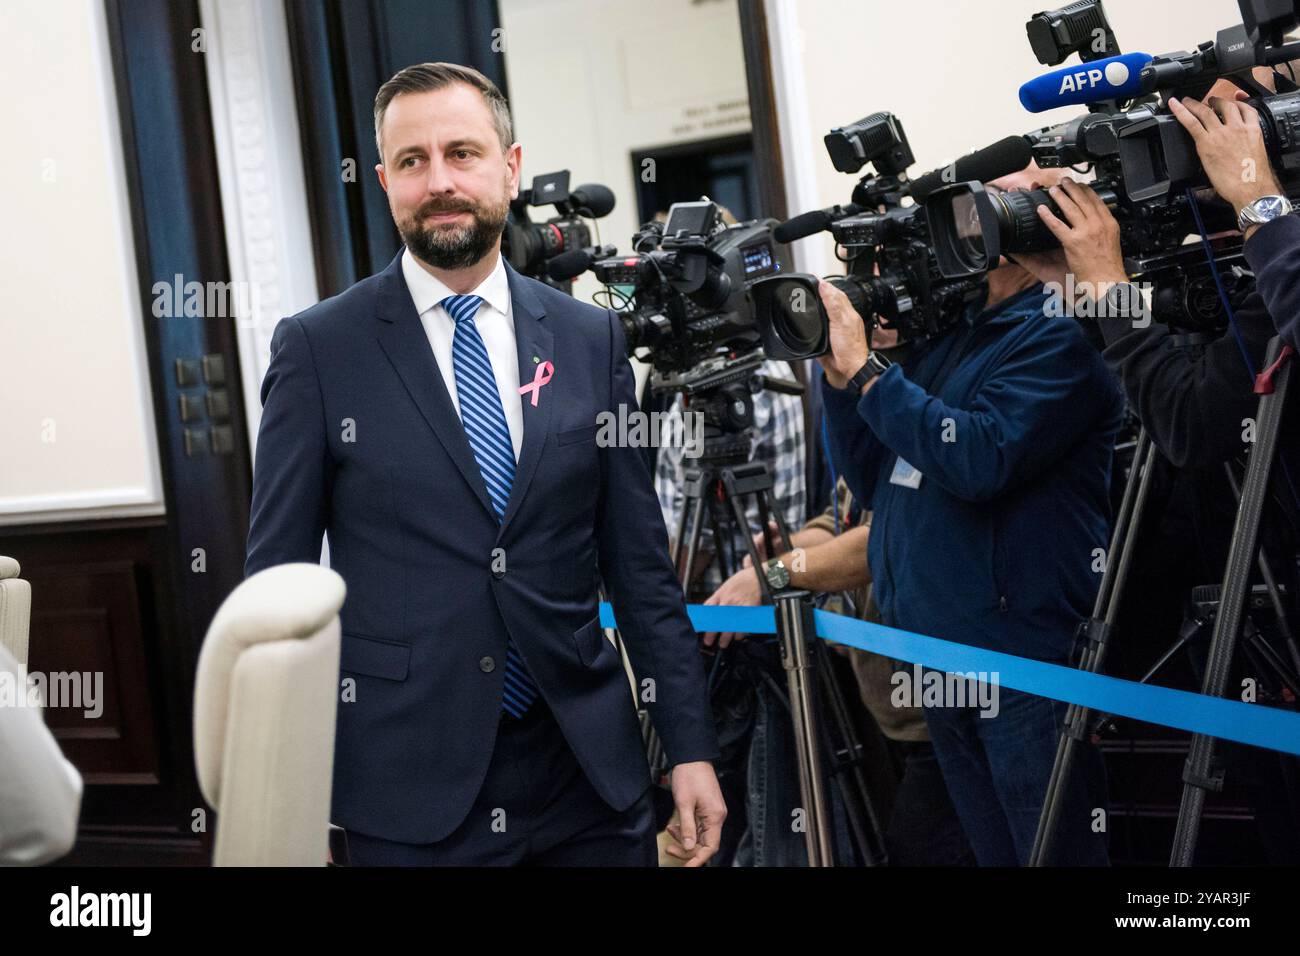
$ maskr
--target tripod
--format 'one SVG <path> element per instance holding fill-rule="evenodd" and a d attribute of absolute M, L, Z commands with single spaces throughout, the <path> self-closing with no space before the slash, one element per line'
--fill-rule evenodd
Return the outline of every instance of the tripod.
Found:
<path fill-rule="evenodd" d="M 1105 567 L 1091 618 L 1081 624 L 1079 634 L 1083 645 L 1079 669 L 1092 673 L 1100 673 L 1114 629 L 1137 540 L 1136 530 L 1140 525 L 1147 501 L 1154 470 L 1156 447 L 1143 427 L 1138 434 L 1135 450 L 1109 546 Z M 1028 866 L 1044 866 L 1048 857 L 1077 749 L 1084 741 L 1089 721 L 1089 707 L 1072 703 L 1068 707 Z"/>
<path fill-rule="evenodd" d="M 1259 528 L 1275 459 L 1292 370 L 1292 350 L 1275 337 L 1269 342 L 1265 366 L 1276 373 L 1271 390 L 1261 386 L 1263 375 L 1257 381 L 1256 391 L 1261 393 L 1256 420 L 1257 433 L 1241 489 L 1241 496 L 1220 594 L 1220 602 L 1208 650 L 1206 671 L 1201 693 L 1221 698 L 1225 692 L 1238 637 L 1241 632 L 1251 574 L 1258 550 Z M 1190 866 L 1193 862 L 1207 791 L 1222 789 L 1223 773 L 1213 767 L 1215 738 L 1202 733 L 1193 734 L 1183 774 L 1184 787 L 1169 865 Z M 1271 573 L 1265 580 L 1272 586 Z"/>
<path fill-rule="evenodd" d="M 1259 524 L 1276 455 L 1278 437 L 1290 378 L 1290 352 L 1275 337 L 1268 346 L 1267 365 L 1277 374 L 1271 388 L 1256 387 L 1261 393 L 1257 416 L 1257 434 L 1241 492 L 1229 465 L 1228 478 L 1240 502 L 1222 585 L 1214 596 L 1217 604 L 1202 694 L 1223 696 L 1238 636 L 1242 633 L 1252 565 L 1258 562 L 1268 599 L 1280 621 L 1293 665 L 1298 655 L 1271 567 L 1258 547 Z M 1079 668 L 1099 672 L 1113 631 L 1154 466 L 1155 449 L 1144 429 L 1140 435 L 1111 541 L 1109 555 L 1120 555 L 1118 563 L 1108 560 L 1092 618 L 1080 627 L 1083 648 Z M 1194 734 L 1183 774 L 1184 788 L 1170 866 L 1191 865 L 1207 791 L 1222 789 L 1223 774 L 1213 770 L 1214 737 Z M 1029 863 L 1043 866 L 1049 852 L 1076 747 L 1088 736 L 1089 708 L 1070 704 Z M 1247 650 L 1278 675 L 1283 686 L 1293 689 L 1297 679 L 1254 626 L 1247 627 Z M 1147 681 L 1203 628 L 1189 628 L 1141 680 Z M 1104 714 L 1096 726 L 1109 720 Z"/>
<path fill-rule="evenodd" d="M 685 590 L 694 575 L 706 510 L 713 530 L 719 569 L 724 579 L 736 571 L 734 558 L 720 545 L 733 539 L 730 530 L 739 528 L 765 601 L 776 601 L 776 622 L 793 726 L 809 866 L 832 866 L 834 862 L 822 755 L 832 755 L 831 775 L 839 791 L 858 857 L 870 866 L 884 864 L 886 857 L 878 814 L 866 784 L 863 749 L 843 691 L 814 629 L 810 593 L 786 589 L 774 595 L 762 571 L 762 562 L 746 519 L 746 498 L 755 499 L 767 555 L 777 554 L 768 521 L 774 517 L 782 551 L 791 549 L 789 530 L 772 497 L 773 478 L 762 462 L 736 461 L 736 444 L 723 438 L 712 446 L 707 434 L 699 465 L 686 469 L 683 506 L 670 555 L 676 567 L 685 548 L 679 574 Z"/>

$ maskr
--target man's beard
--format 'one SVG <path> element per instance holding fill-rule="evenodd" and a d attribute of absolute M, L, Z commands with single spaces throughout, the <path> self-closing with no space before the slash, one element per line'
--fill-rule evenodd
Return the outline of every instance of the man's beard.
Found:
<path fill-rule="evenodd" d="M 486 256 L 503 232 L 509 208 L 509 200 L 504 198 L 498 206 L 473 203 L 467 200 L 447 200 L 436 197 L 422 205 L 414 217 L 397 221 L 400 236 L 413 255 L 435 268 L 451 270 L 467 268 L 476 264 Z M 428 214 L 467 211 L 472 219 L 470 224 L 449 226 L 424 223 Z"/>

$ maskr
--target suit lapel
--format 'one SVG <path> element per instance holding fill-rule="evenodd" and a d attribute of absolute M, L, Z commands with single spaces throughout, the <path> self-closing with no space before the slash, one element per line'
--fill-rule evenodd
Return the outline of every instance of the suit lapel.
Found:
<path fill-rule="evenodd" d="M 423 416 L 488 514 L 496 517 L 476 460 L 456 411 L 401 271 L 401 250 L 380 278 L 377 336 L 379 343 Z"/>
<path fill-rule="evenodd" d="M 475 458 L 404 279 L 400 252 L 380 276 L 377 339 L 419 410 L 489 515 L 497 516 Z M 554 361 L 554 335 L 543 321 L 545 310 L 527 281 L 506 262 L 515 332 L 520 385 L 531 383 L 541 362 Z M 501 525 L 502 533 L 517 511 L 535 473 L 550 430 L 554 392 L 548 387 L 541 390 L 536 408 L 528 395 L 522 401 L 524 435 L 511 493 Z"/>
<path fill-rule="evenodd" d="M 520 383 L 521 387 L 533 382 L 539 365 L 547 361 L 554 363 L 554 334 L 544 321 L 545 311 L 529 282 L 518 274 L 507 262 L 506 266 L 511 296 Z M 555 391 L 549 385 L 539 389 L 537 407 L 532 406 L 531 394 L 522 396 L 523 428 L 523 442 L 510 497 L 500 528 L 502 534 L 521 506 L 522 500 L 535 473 L 550 430 Z"/>

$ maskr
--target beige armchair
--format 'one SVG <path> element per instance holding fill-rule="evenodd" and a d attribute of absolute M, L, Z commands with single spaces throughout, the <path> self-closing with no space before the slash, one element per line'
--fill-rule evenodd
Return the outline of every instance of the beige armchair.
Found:
<path fill-rule="evenodd" d="M 208 630 L 199 660 L 194 703 L 194 749 L 200 789 L 218 816 L 213 862 L 217 866 L 320 866 L 326 863 L 336 712 L 339 690 L 340 609 L 346 593 L 339 574 L 314 564 L 290 564 L 267 569 L 242 582 L 221 605 Z"/>
<path fill-rule="evenodd" d="M 19 578 L 20 566 L 15 559 L 0 555 L 0 645 L 7 649 L 25 670 L 28 663 L 29 633 L 31 606 L 31 589 L 29 583 Z"/>

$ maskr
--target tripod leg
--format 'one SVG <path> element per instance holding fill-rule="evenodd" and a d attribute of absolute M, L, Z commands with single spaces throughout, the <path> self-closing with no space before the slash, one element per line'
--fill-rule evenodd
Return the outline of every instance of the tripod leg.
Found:
<path fill-rule="evenodd" d="M 869 790 L 863 769 L 863 746 L 846 702 L 843 689 L 829 659 L 830 651 L 819 641 L 811 645 L 820 678 L 819 685 L 829 718 L 829 727 L 837 737 L 829 743 L 829 749 L 836 757 L 837 766 L 832 769 L 832 777 L 840 790 L 858 849 L 859 856 L 868 867 L 886 865 L 888 861 L 880 818 Z"/>
<path fill-rule="evenodd" d="M 776 552 L 770 526 L 771 517 L 768 506 L 766 495 L 760 493 L 756 496 L 756 500 L 759 517 L 759 523 L 764 544 L 763 553 L 769 558 L 776 556 Z"/>
<path fill-rule="evenodd" d="M 1292 673 L 1300 673 L 1300 650 L 1290 624 L 1268 556 L 1261 547 L 1258 558 L 1260 571 L 1274 612 L 1275 619 L 1290 658 Z M 1225 463 L 1224 468 L 1236 499 L 1240 503 L 1241 491 L 1234 471 L 1230 463 Z"/>
<path fill-rule="evenodd" d="M 790 707 L 795 731 L 795 741 L 804 811 L 809 866 L 833 867 L 833 860 L 820 751 L 815 698 L 812 689 L 815 678 L 808 642 L 813 636 L 812 597 L 805 591 L 785 591 L 778 594 L 776 601 L 776 624 L 782 643 L 782 658 L 787 674 Z"/>
<path fill-rule="evenodd" d="M 736 493 L 734 480 L 729 470 L 724 470 L 722 478 L 727 500 L 733 512 L 733 516 L 737 527 L 743 530 L 746 548 L 750 558 L 753 570 L 758 580 L 764 603 L 771 603 L 772 593 L 762 569 L 762 561 L 753 542 L 753 537 L 748 531 L 748 522 L 745 512 L 743 496 Z M 759 500 L 761 510 L 763 495 L 760 491 Z"/>
<path fill-rule="evenodd" d="M 1284 361 L 1277 369 L 1273 392 L 1260 396 L 1255 447 L 1251 451 L 1220 593 L 1220 605 L 1209 647 L 1202 693 L 1208 696 L 1223 697 L 1244 613 L 1251 572 L 1256 562 L 1260 519 L 1267 499 L 1267 489 L 1275 457 L 1293 363 Z M 1193 862 L 1207 790 L 1222 787 L 1222 774 L 1212 770 L 1215 739 L 1205 734 L 1194 734 L 1183 773 L 1184 787 L 1171 855 L 1170 866 L 1190 866 Z M 1280 340 L 1275 338 L 1269 344 L 1266 363 L 1273 366 L 1282 350 Z"/>
<path fill-rule="evenodd" d="M 1092 619 L 1085 623 L 1087 639 L 1078 668 L 1093 673 L 1100 672 L 1122 598 L 1154 470 L 1156 448 L 1143 428 L 1139 433 L 1134 459 L 1126 484 L 1119 515 L 1111 538 L 1106 567 L 1098 593 Z M 1028 865 L 1045 866 L 1055 833 L 1077 746 L 1085 741 L 1090 709 L 1073 703 L 1068 706 Z"/>
<path fill-rule="evenodd" d="M 687 498 L 683 508 L 689 508 L 694 505 L 685 561 L 681 571 L 681 580 L 684 593 L 689 595 L 694 572 L 694 566 L 698 552 L 698 548 L 705 505 L 704 500 Z M 685 510 L 682 523 L 685 524 Z"/>
<path fill-rule="evenodd" d="M 688 517 L 691 506 L 691 499 L 688 495 L 683 497 L 682 508 L 677 520 L 676 533 L 670 543 L 670 558 L 675 570 L 680 571 L 679 560 L 683 543 L 686 539 Z"/>

